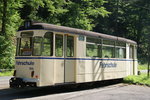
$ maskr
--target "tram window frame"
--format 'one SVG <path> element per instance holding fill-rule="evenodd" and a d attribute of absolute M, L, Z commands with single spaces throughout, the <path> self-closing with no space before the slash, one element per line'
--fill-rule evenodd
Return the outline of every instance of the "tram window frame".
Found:
<path fill-rule="evenodd" d="M 64 46 L 63 45 L 64 45 L 64 42 L 63 41 L 64 41 L 64 36 L 60 34 L 55 34 L 55 55 L 56 57 L 62 57 L 63 56 L 63 50 L 65 49 L 63 48 Z M 58 45 L 62 47 L 59 47 L 61 51 L 59 53 L 57 49 L 58 49 L 57 47 Z M 57 35 L 59 39 L 56 39 Z M 57 40 L 59 44 L 56 44 L 57 43 Z M 60 37 L 62 38 L 60 39 Z M 62 39 L 62 41 L 60 41 Z M 61 43 L 61 44 L 60 43 Z M 60 44 L 60 45 L 59 44 Z M 59 54 L 60 53 L 60 54 Z"/>
<path fill-rule="evenodd" d="M 33 37 L 33 56 L 41 56 L 42 52 L 42 49 L 43 37 L 37 36 L 35 37 Z M 40 53 L 36 54 L 35 52 L 36 48 L 35 50 L 35 43 L 39 43 L 39 46 L 37 46 L 39 50 L 37 51 Z M 36 38 L 42 39 L 36 42 L 35 41 Z"/>
<path fill-rule="evenodd" d="M 43 42 L 42 42 L 42 51 L 41 51 L 41 54 L 42 56 L 53 56 L 53 36 L 54 35 L 53 32 L 46 32 L 43 38 Z M 48 53 L 44 53 L 46 50 L 45 48 L 46 47 L 45 44 L 49 44 L 47 46 L 49 46 L 49 48 L 47 50 L 49 50 Z M 45 39 L 47 39 L 46 42 Z M 48 54 L 49 53 L 49 54 Z"/>
<path fill-rule="evenodd" d="M 134 49 L 134 58 L 137 59 L 137 46 L 135 44 Z"/>
<path fill-rule="evenodd" d="M 115 58 L 126 58 L 126 43 L 124 42 L 116 41 L 115 46 Z M 123 50 L 123 52 L 119 51 L 118 50 L 118 49 Z"/>
<path fill-rule="evenodd" d="M 103 39 L 102 48 L 102 58 L 115 58 L 115 41 L 111 40 L 107 40 Z M 111 55 L 108 55 L 109 52 Z M 110 48 L 111 48 L 111 49 L 110 50 Z M 107 54 L 106 55 L 106 53 L 107 53 Z"/>
<path fill-rule="evenodd" d="M 19 36 L 24 37 L 33 37 L 33 31 L 28 31 L 26 32 L 21 32 L 21 35 Z"/>
<path fill-rule="evenodd" d="M 21 56 L 32 56 L 33 42 L 33 38 L 32 40 L 33 36 L 33 32 L 31 31 L 29 32 L 23 32 L 19 33 L 22 35 L 20 35 L 21 37 L 19 42 L 18 55 Z M 27 39 L 29 40 L 24 40 L 23 42 L 23 39 Z M 29 43 L 28 44 L 28 42 L 29 42 Z"/>
<path fill-rule="evenodd" d="M 115 47 L 115 58 L 126 58 L 126 48 L 122 47 Z M 118 49 L 119 49 L 119 50 L 118 51 Z M 120 51 L 121 50 L 123 51 Z"/>
<path fill-rule="evenodd" d="M 16 56 L 19 56 L 20 48 L 20 44 L 21 38 L 17 38 L 16 49 Z"/>
<path fill-rule="evenodd" d="M 131 45 L 129 47 L 129 59 L 134 59 L 134 47 L 135 46 Z"/>
<path fill-rule="evenodd" d="M 89 57 L 101 57 L 101 47 L 102 43 L 100 38 L 92 37 L 88 37 L 87 35 L 86 40 L 86 56 Z M 94 48 L 93 49 L 93 47 L 94 47 Z M 91 49 L 91 50 L 90 51 L 90 49 Z M 90 52 L 91 52 L 91 53 L 90 54 Z M 93 53 L 93 54 L 92 55 L 92 53 Z"/>
<path fill-rule="evenodd" d="M 75 44 L 74 40 L 74 36 L 67 36 L 67 49 L 66 56 L 69 57 L 74 57 L 74 42 Z"/>

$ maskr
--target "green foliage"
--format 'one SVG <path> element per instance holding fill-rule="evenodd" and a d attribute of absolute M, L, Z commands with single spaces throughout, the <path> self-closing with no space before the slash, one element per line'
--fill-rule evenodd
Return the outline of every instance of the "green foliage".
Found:
<path fill-rule="evenodd" d="M 97 22 L 98 20 L 98 23 L 94 29 L 94 31 L 102 32 L 103 33 L 110 34 L 118 36 L 123 37 L 136 41 L 138 45 L 137 44 L 138 52 L 138 58 L 141 64 L 142 63 L 147 63 L 149 58 L 148 59 L 148 55 L 150 44 L 150 38 L 149 40 L 150 34 L 150 8 L 150 0 L 127 0 L 129 1 L 123 0 L 108 0 L 108 2 L 105 6 L 106 9 L 112 13 L 108 16 L 110 17 L 98 17 Z"/>
<path fill-rule="evenodd" d="M 62 24 L 62 25 L 78 28 L 88 30 L 93 30 L 93 26 L 94 28 L 97 23 L 94 20 L 100 16 L 108 16 L 109 12 L 102 6 L 105 2 L 102 0 L 97 0 L 94 2 L 91 0 L 84 0 L 73 2 L 74 0 L 73 1 L 68 3 L 67 8 L 68 8 L 68 12 L 64 13 L 60 18 L 61 18 L 60 21 Z"/>
<path fill-rule="evenodd" d="M 3 16 L 3 9 L 4 5 L 3 4 L 4 0 L 1 0 L 0 1 L 0 32 L 2 28 L 2 19 L 5 18 L 6 20 L 5 28 L 6 36 L 4 37 L 0 37 L 0 44 L 1 42 L 0 49 L 0 61 L 2 68 L 6 68 L 8 66 L 13 66 L 15 50 L 13 45 L 15 45 L 15 40 L 14 36 L 16 32 L 16 31 L 22 22 L 23 20 L 30 19 L 43 22 L 72 27 L 81 29 L 90 30 L 103 33 L 110 34 L 131 39 L 136 41 L 138 44 L 138 58 L 140 62 L 147 63 L 149 58 L 150 41 L 149 36 L 150 38 L 150 8 L 150 0 L 94 0 L 5 0 L 7 3 L 6 16 Z M 9 48 L 14 48 L 12 49 Z"/>
<path fill-rule="evenodd" d="M 21 17 L 24 19 L 28 19 L 28 18 L 33 20 L 45 22 L 49 23 L 58 24 L 59 24 L 58 16 L 59 18 L 59 16 L 67 11 L 68 10 L 63 7 L 64 5 L 65 7 L 66 2 L 63 0 L 34 0 L 30 1 L 32 0 L 28 0 L 23 2 L 24 6 L 21 10 Z"/>
<path fill-rule="evenodd" d="M 1 66 L 0 64 L 0 69 L 9 68 L 15 67 L 14 66 L 14 58 L 15 46 L 11 44 L 13 43 L 10 43 L 13 41 L 5 39 L 3 36 L 0 36 L 0 45 L 1 43 L 0 48 L 0 60 Z"/>
<path fill-rule="evenodd" d="M 148 65 L 146 64 L 139 64 L 138 66 L 138 70 L 147 70 Z"/>
<path fill-rule="evenodd" d="M 150 78 L 147 77 L 147 74 L 142 74 L 140 75 L 136 76 L 138 75 L 134 76 L 129 76 L 125 78 L 124 77 L 124 82 L 128 83 L 137 84 L 149 85 L 150 87 Z"/>
<path fill-rule="evenodd" d="M 91 0 L 82 0 L 78 1 L 74 0 L 69 1 L 61 0 L 31 0 L 33 1 L 26 0 L 28 1 L 24 1 L 24 6 L 22 9 L 21 15 L 24 19 L 30 18 L 31 19 L 40 21 L 50 23 L 67 26 L 84 29 L 88 30 L 92 30 L 95 25 L 94 19 L 98 17 L 99 16 L 106 16 L 109 14 L 103 6 L 102 5 L 106 2 L 102 0 L 97 0 L 94 2 Z"/>
<path fill-rule="evenodd" d="M 0 77 L 3 76 L 12 76 L 14 71 L 7 71 L 3 72 L 0 72 Z"/>
<path fill-rule="evenodd" d="M 6 16 L 3 16 L 2 13 L 2 9 L 0 13 L 0 18 L 5 17 L 6 19 L 6 31 L 5 29 L 6 33 L 6 36 L 9 37 L 14 36 L 18 27 L 19 24 L 20 26 L 21 20 L 20 16 L 18 12 L 18 8 L 21 8 L 22 6 L 21 2 L 23 1 L 21 0 L 7 0 L 7 9 L 5 13 L 6 13 Z M 1 6 L 1 10 L 2 8 L 4 6 Z"/>
<path fill-rule="evenodd" d="M 4 36 L 0 36 L 0 69 L 7 68 L 13 68 L 14 66 L 14 62 L 15 48 L 15 44 L 14 42 L 15 38 L 13 37 L 15 34 L 21 22 L 21 19 L 19 13 L 18 8 L 22 7 L 21 0 L 7 0 L 6 14 L 6 16 L 3 16 L 3 4 L 2 6 L 3 2 L 4 1 L 0 1 L 0 19 L 4 17 L 5 17 L 6 21 L 5 19 L 5 27 L 6 31 L 5 29 L 6 35 Z M 0 20 L 0 30 L 1 32 L 2 24 L 2 20 Z"/>

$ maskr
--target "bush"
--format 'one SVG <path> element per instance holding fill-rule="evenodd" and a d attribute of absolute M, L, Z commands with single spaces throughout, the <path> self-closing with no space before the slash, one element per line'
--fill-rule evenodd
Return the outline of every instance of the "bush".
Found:
<path fill-rule="evenodd" d="M 146 85 L 150 86 L 150 77 L 147 76 L 147 74 L 142 74 L 140 75 L 136 75 L 125 77 L 124 80 L 125 83 L 140 84 Z"/>
<path fill-rule="evenodd" d="M 139 64 L 138 66 L 138 70 L 147 70 L 148 64 Z"/>
<path fill-rule="evenodd" d="M 8 71 L 0 72 L 0 77 L 3 76 L 12 76 L 14 71 L 12 70 L 13 71 Z"/>
<path fill-rule="evenodd" d="M 11 39 L 7 39 L 2 36 L 0 36 L 0 45 L 1 43 L 0 48 L 0 69 L 10 69 L 14 68 L 14 60 L 15 54 L 14 56 L 15 52 L 15 47 L 12 43 L 12 40 Z"/>

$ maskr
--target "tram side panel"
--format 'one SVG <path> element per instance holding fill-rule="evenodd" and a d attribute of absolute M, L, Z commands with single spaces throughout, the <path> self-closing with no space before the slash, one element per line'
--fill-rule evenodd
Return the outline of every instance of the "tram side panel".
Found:
<path fill-rule="evenodd" d="M 60 83 L 64 83 L 64 59 L 55 59 L 54 62 L 54 72 L 53 70 L 54 74 L 54 82 L 55 84 Z"/>
<path fill-rule="evenodd" d="M 130 52 L 130 45 L 132 44 L 127 43 L 126 46 L 126 59 L 128 60 L 127 63 L 127 67 L 126 65 L 127 71 L 127 76 L 130 75 L 137 75 L 137 69 L 138 63 L 136 55 L 137 55 L 136 52 L 137 54 L 136 50 L 136 46 L 134 46 L 133 52 Z M 132 60 L 130 56 L 131 53 L 133 53 L 132 56 L 133 54 Z"/>
<path fill-rule="evenodd" d="M 131 63 L 132 62 L 128 61 L 126 65 L 126 70 L 127 70 L 126 74 L 127 76 L 131 74 Z M 126 44 L 126 59 L 129 60 L 129 48 L 129 44 Z"/>
<path fill-rule="evenodd" d="M 86 78 L 86 82 L 93 81 L 105 80 L 112 79 L 122 78 L 126 76 L 126 62 L 124 61 L 119 61 L 103 60 L 93 59 L 88 61 L 86 61 L 86 66 L 85 64 L 86 68 L 85 74 Z"/>
<path fill-rule="evenodd" d="M 122 78 L 127 76 L 126 73 L 127 71 L 126 66 L 128 62 L 124 61 L 113 61 L 107 60 L 109 61 L 105 60 L 106 61 L 96 59 L 92 59 L 93 60 L 82 60 L 78 61 L 78 75 L 77 73 L 78 78 L 78 82 L 88 82 L 97 81 L 104 80 L 113 79 Z M 92 58 L 88 58 L 90 59 Z"/>
<path fill-rule="evenodd" d="M 75 80 L 75 72 L 76 74 L 75 68 L 76 64 L 75 60 L 65 60 L 65 68 L 64 73 L 65 71 L 64 77 L 64 81 L 67 82 L 75 82 L 76 78 Z"/>
<path fill-rule="evenodd" d="M 87 82 L 103 80 L 111 79 L 122 78 L 127 76 L 127 72 L 129 71 L 127 67 L 129 64 L 130 66 L 130 61 L 129 63 L 126 59 L 122 60 L 119 61 L 119 60 L 114 61 L 116 60 L 107 59 L 109 60 L 105 59 L 103 60 L 99 58 L 96 58 L 86 57 L 86 40 L 82 41 L 81 42 L 78 38 L 77 45 L 77 57 L 82 59 L 76 61 L 77 65 L 76 66 L 76 82 L 78 83 Z"/>
<path fill-rule="evenodd" d="M 19 57 L 15 57 L 17 58 L 16 61 L 15 67 L 16 73 L 16 77 L 20 78 L 25 82 L 33 82 L 37 83 L 38 86 L 40 84 L 39 79 L 40 81 L 40 66 L 41 64 L 39 59 L 23 59 Z"/>
<path fill-rule="evenodd" d="M 137 48 L 138 47 L 134 46 L 134 57 L 135 55 L 134 60 L 134 75 L 137 75 L 138 70 L 138 66 L 137 53 Z"/>
<path fill-rule="evenodd" d="M 43 86 L 54 85 L 54 60 L 52 59 L 42 59 L 41 61 L 40 74 L 40 82 L 39 86 Z"/>
<path fill-rule="evenodd" d="M 76 83 L 80 83 L 85 82 L 85 62 L 87 61 L 81 59 L 84 58 L 85 58 L 86 54 L 86 41 L 84 36 L 83 39 L 80 39 L 80 36 L 77 37 L 77 41 L 76 46 L 77 44 L 76 49 L 76 57 L 80 59 L 76 60 Z"/>

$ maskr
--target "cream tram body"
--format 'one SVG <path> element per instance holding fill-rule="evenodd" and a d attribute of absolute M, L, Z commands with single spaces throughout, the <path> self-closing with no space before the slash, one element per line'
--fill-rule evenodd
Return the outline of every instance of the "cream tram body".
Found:
<path fill-rule="evenodd" d="M 16 85 L 29 84 L 36 84 L 36 86 L 47 86 L 68 83 L 80 83 L 97 81 L 115 79 L 121 78 L 125 77 L 129 75 L 137 74 L 137 70 L 136 47 L 136 42 L 123 38 L 108 35 L 104 35 L 104 34 L 77 29 L 54 25 L 42 23 L 33 23 L 32 25 L 26 28 L 24 27 L 20 28 L 17 34 L 17 51 L 15 59 L 16 59 L 15 71 L 15 75 L 10 81 L 11 88 Z"/>

